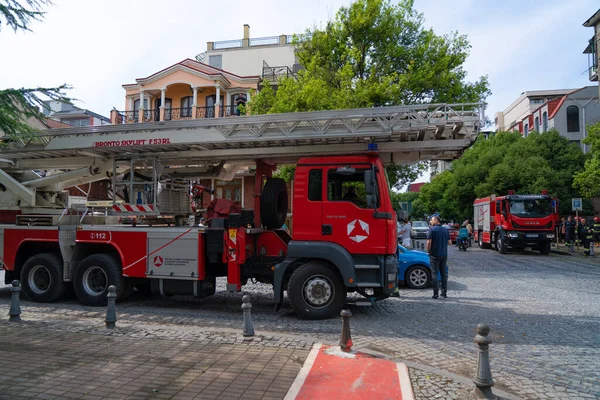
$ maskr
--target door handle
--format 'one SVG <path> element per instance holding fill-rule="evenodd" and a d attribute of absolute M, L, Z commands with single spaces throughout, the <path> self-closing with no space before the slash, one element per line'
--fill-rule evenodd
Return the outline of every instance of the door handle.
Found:
<path fill-rule="evenodd" d="M 322 235 L 331 235 L 332 233 L 332 225 L 328 225 L 328 224 L 326 225 L 322 225 Z"/>

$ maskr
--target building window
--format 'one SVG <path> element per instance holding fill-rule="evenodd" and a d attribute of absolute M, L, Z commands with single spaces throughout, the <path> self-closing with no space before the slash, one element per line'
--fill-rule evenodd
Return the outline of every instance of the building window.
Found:
<path fill-rule="evenodd" d="M 532 99 L 531 102 L 531 104 L 541 104 L 543 103 L 543 99 Z"/>
<path fill-rule="evenodd" d="M 537 115 L 535 118 L 535 131 L 539 133 L 540 131 L 540 127 L 539 118 Z"/>
<path fill-rule="evenodd" d="M 235 201 L 242 203 L 242 179 L 234 179 L 231 181 L 227 181 L 215 180 L 215 198 L 219 198 L 224 199 Z"/>
<path fill-rule="evenodd" d="M 182 97 L 181 100 L 181 117 L 191 117 L 192 115 L 192 110 L 193 98 L 192 96 L 188 96 L 186 97 Z"/>
<path fill-rule="evenodd" d="M 312 170 L 309 172 L 308 189 L 308 199 L 311 201 L 322 201 L 322 170 Z"/>
<path fill-rule="evenodd" d="M 222 69 L 222 55 L 210 55 L 209 58 L 209 65 L 216 68 Z"/>
<path fill-rule="evenodd" d="M 580 147 L 581 147 L 581 141 L 579 140 L 570 140 L 569 142 L 573 144 L 575 144 Z"/>
<path fill-rule="evenodd" d="M 572 105 L 567 107 L 566 111 L 567 119 L 567 132 L 579 132 L 580 129 L 579 124 L 579 109 L 576 105 Z"/>
<path fill-rule="evenodd" d="M 548 129 L 548 115 L 546 111 L 544 111 L 542 117 L 542 128 L 545 133 Z"/>
<path fill-rule="evenodd" d="M 529 126 L 530 125 L 526 124 L 524 126 L 524 137 L 527 137 L 529 132 Z"/>
<path fill-rule="evenodd" d="M 231 114 L 239 116 L 245 108 L 247 103 L 247 98 L 246 94 L 238 93 L 240 94 L 235 94 L 231 95 L 230 103 L 231 105 Z"/>

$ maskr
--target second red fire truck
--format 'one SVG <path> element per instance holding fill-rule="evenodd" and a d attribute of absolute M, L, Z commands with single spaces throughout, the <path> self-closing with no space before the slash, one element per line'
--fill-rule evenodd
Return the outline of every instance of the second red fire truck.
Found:
<path fill-rule="evenodd" d="M 475 238 L 480 247 L 490 247 L 504 254 L 509 248 L 522 249 L 529 247 L 535 250 L 539 250 L 541 254 L 550 254 L 551 244 L 555 237 L 555 229 L 558 222 L 558 200 L 549 196 L 545 190 L 540 194 L 515 194 L 509 191 L 509 195 L 501 196 L 494 195 L 474 200 L 474 228 Z"/>

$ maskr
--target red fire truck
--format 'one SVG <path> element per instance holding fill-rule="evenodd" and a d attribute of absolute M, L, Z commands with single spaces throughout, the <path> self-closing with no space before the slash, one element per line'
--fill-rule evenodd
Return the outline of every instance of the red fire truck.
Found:
<path fill-rule="evenodd" d="M 527 247 L 538 250 L 543 254 L 549 254 L 552 241 L 555 237 L 555 228 L 558 221 L 558 201 L 550 196 L 544 191 L 540 195 L 528 194 L 516 194 L 510 191 L 506 196 L 492 196 L 474 200 L 474 217 L 475 237 L 480 247 L 491 247 L 503 254 L 507 252 L 508 248 L 523 249 Z"/>
<path fill-rule="evenodd" d="M 481 118 L 477 111 L 460 110 L 448 105 L 428 106 L 382 108 L 148 123 L 54 130 L 34 140 L 6 140 L 0 143 L 0 216 L 12 223 L 0 226 L 0 261 L 5 272 L 5 283 L 21 279 L 23 291 L 32 301 L 51 302 L 60 299 L 71 285 L 81 303 L 92 306 L 105 305 L 108 285 L 116 285 L 119 300 L 129 296 L 137 286 L 164 295 L 210 296 L 215 293 L 217 277 L 227 277 L 227 290 L 238 293 L 250 279 L 273 284 L 276 307 L 281 306 L 285 290 L 292 307 L 302 318 L 319 319 L 339 315 L 349 291 L 363 295 L 367 304 L 386 298 L 398 287 L 396 215 L 392 207 L 384 164 L 418 151 L 421 157 L 456 156 L 473 141 Z M 180 223 L 191 214 L 189 199 L 198 178 L 213 177 L 229 181 L 242 167 L 252 165 L 254 176 L 254 210 L 223 211 L 206 226 L 151 226 L 142 219 L 135 225 L 120 225 L 123 216 L 139 217 L 175 215 Z M 110 181 L 108 205 L 74 198 L 65 189 L 94 181 Z M 278 164 L 297 164 L 293 187 L 293 238 L 282 228 L 288 212 L 288 192 L 284 181 L 271 176 Z M 348 196 L 348 187 L 356 188 L 354 196 Z"/>

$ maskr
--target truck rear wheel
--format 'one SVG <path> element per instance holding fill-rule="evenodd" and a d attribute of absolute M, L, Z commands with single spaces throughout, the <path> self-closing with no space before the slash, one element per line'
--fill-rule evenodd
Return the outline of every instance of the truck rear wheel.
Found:
<path fill-rule="evenodd" d="M 77 297 L 84 305 L 93 306 L 103 306 L 107 304 L 107 300 L 108 286 L 115 285 L 117 289 L 117 300 L 123 299 L 132 293 L 133 289 L 131 282 L 123 278 L 121 268 L 120 262 L 110 255 L 106 254 L 93 254 L 82 260 L 75 271 L 73 280 L 73 284 Z"/>
<path fill-rule="evenodd" d="M 290 278 L 287 291 L 289 300 L 293 308 L 300 318 L 312 320 L 328 319 L 339 315 L 346 301 L 346 289 L 341 280 L 337 275 L 327 264 L 318 261 L 314 261 L 303 265 L 294 271 Z"/>
<path fill-rule="evenodd" d="M 271 178 L 266 181 L 261 194 L 260 202 L 261 224 L 268 229 L 280 229 L 285 222 L 288 210 L 288 200 L 287 185 L 283 179 L 275 178 Z"/>
<path fill-rule="evenodd" d="M 33 256 L 26 261 L 21 272 L 21 277 L 22 289 L 26 296 L 33 301 L 42 303 L 55 301 L 63 297 L 67 290 L 67 285 L 63 280 L 63 266 L 60 256 L 50 253 L 41 253 Z"/>

